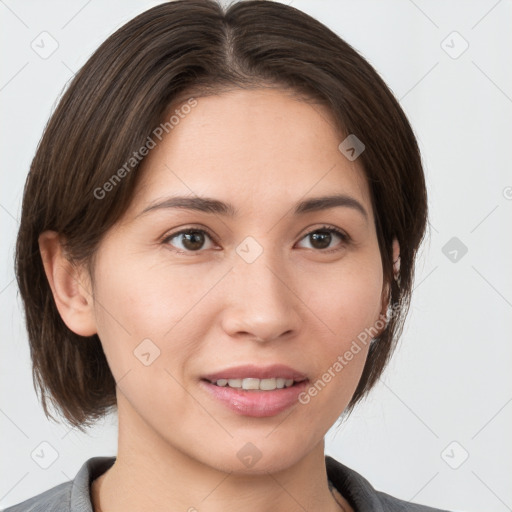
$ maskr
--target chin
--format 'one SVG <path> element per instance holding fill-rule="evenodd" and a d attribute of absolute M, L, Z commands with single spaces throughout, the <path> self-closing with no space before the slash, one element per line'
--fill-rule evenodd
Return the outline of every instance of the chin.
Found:
<path fill-rule="evenodd" d="M 244 437 L 243 441 L 239 438 L 231 440 L 230 444 L 222 453 L 216 452 L 210 452 L 205 463 L 215 469 L 223 472 L 244 475 L 261 475 L 283 471 L 291 467 L 308 454 L 304 449 L 304 442 L 290 443 L 284 444 L 282 439 L 271 440 L 265 438 L 268 432 L 263 435 L 253 437 L 254 441 L 249 441 L 250 437 Z"/>

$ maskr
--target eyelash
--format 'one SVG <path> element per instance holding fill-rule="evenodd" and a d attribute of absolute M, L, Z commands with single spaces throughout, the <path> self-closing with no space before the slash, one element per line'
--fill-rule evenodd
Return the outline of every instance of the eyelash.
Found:
<path fill-rule="evenodd" d="M 204 251 L 203 250 L 191 251 L 185 251 L 174 248 L 169 244 L 170 240 L 182 234 L 197 233 L 204 233 L 210 237 L 213 242 L 217 244 L 215 237 L 207 230 L 203 228 L 191 228 L 189 227 L 168 235 L 162 240 L 162 243 L 170 246 L 172 250 L 179 254 L 183 254 L 189 256 L 194 256 Z M 326 232 L 333 233 L 339 237 L 342 241 L 342 245 L 348 244 L 351 240 L 349 236 L 333 226 L 325 225 L 320 228 L 317 228 L 305 234 L 301 239 L 302 240 L 314 233 L 321 232 Z M 341 247 L 333 249 L 319 250 L 312 249 L 316 252 L 323 254 L 333 253 L 341 250 Z"/>

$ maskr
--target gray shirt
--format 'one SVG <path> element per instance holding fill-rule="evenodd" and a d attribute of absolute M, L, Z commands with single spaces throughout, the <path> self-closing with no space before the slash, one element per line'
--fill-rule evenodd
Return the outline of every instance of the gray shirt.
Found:
<path fill-rule="evenodd" d="M 90 493 L 91 482 L 112 466 L 117 457 L 94 457 L 87 460 L 82 466 L 72 481 L 65 482 L 11 507 L 4 509 L 4 512 L 93 512 Z M 355 512 L 448 512 L 397 499 L 385 493 L 375 490 L 369 482 L 362 476 L 329 456 L 325 456 L 328 479 L 351 505 Z"/>

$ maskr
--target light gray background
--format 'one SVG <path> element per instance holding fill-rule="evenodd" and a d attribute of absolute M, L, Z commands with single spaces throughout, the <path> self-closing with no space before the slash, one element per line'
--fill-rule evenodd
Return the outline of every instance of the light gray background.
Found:
<path fill-rule="evenodd" d="M 327 438 L 327 452 L 363 474 L 377 488 L 401 498 L 452 510 L 500 512 L 512 509 L 512 445 L 505 433 L 512 430 L 512 390 L 511 384 L 512 250 L 512 178 L 510 158 L 512 128 L 511 1 L 377 1 L 294 0 L 290 3 L 319 19 L 361 52 L 377 69 L 395 93 L 415 129 L 423 155 L 428 182 L 431 234 L 421 253 L 409 321 L 396 354 L 378 386 L 340 429 L 332 429 Z M 29 349 L 13 272 L 13 252 L 24 182 L 41 133 L 63 87 L 105 38 L 135 15 L 161 2 L 140 0 L 0 1 L 2 72 L 0 80 L 2 179 L 0 194 L 1 250 L 0 288 L 1 376 L 0 419 L 1 438 L 0 507 L 10 506 L 71 478 L 89 456 L 116 454 L 116 417 L 108 418 L 84 436 L 64 424 L 53 424 L 45 418 L 32 386 Z M 44 60 L 30 47 L 33 41 L 41 46 L 41 32 L 46 31 L 59 43 L 56 51 Z M 443 252 L 443 247 L 455 236 L 469 251 L 453 263 Z M 43 451 L 49 464 L 53 450 L 41 442 L 48 442 L 59 457 L 45 470 L 30 457 L 33 450 Z"/>

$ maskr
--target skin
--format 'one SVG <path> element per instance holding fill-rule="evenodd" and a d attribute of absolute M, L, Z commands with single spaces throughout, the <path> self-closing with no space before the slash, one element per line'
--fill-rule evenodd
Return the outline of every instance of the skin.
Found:
<path fill-rule="evenodd" d="M 198 103 L 145 159 L 134 200 L 120 222 L 109 231 L 98 248 L 93 276 L 64 258 L 57 233 L 47 231 L 40 236 L 41 253 L 59 312 L 70 329 L 84 336 L 98 333 L 117 385 L 119 427 L 118 454 L 114 466 L 95 481 L 92 490 L 95 510 L 128 512 L 145 509 L 157 511 L 335 511 L 341 508 L 328 489 L 324 457 L 324 436 L 348 404 L 361 375 L 368 347 L 364 347 L 307 405 L 299 404 L 272 417 L 253 418 L 237 414 L 207 395 L 199 385 L 200 376 L 241 363 L 286 364 L 305 373 L 314 383 L 350 346 L 359 333 L 374 325 L 388 305 L 368 186 L 358 161 L 350 162 L 337 148 L 344 137 L 334 129 L 334 121 L 326 108 L 301 101 L 281 89 L 233 90 L 218 96 L 197 98 Z M 145 207 L 171 195 L 206 196 L 232 203 L 239 212 L 233 217 L 181 209 L 156 209 L 141 215 Z M 352 196 L 364 206 L 368 219 L 352 207 L 337 207 L 296 216 L 291 211 L 297 201 L 337 192 Z M 163 240 L 183 228 L 209 229 L 201 249 L 190 250 L 183 236 Z M 348 243 L 333 233 L 327 252 L 307 234 L 321 230 L 325 223 L 350 236 Z M 141 363 L 132 351 L 148 337 L 161 353 L 148 367 Z M 250 264 L 236 253 L 237 246 L 250 235 L 264 251 Z M 236 453 L 250 441 L 261 453 L 261 459 L 251 468 L 243 466 Z M 353 509 L 340 494 L 338 500 L 347 512 Z M 395 241 L 394 261 L 400 251 Z"/>

